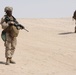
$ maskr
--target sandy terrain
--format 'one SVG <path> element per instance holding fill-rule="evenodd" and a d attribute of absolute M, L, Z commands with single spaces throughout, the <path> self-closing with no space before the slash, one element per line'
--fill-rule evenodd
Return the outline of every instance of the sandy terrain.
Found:
<path fill-rule="evenodd" d="M 71 18 L 61 18 L 57 19 L 18 19 L 18 21 L 26 27 L 29 31 L 29 32 L 24 31 L 26 30 L 20 30 L 19 37 L 18 35 L 17 41 L 18 41 L 15 53 L 13 57 L 13 58 L 16 62 L 16 64 L 10 64 L 9 66 L 5 65 L 5 50 L 3 42 L 1 38 L 0 39 L 0 75 L 76 75 L 76 34 L 74 32 L 74 20 L 73 22 Z M 0 35 L 2 30 L 0 26 Z"/>

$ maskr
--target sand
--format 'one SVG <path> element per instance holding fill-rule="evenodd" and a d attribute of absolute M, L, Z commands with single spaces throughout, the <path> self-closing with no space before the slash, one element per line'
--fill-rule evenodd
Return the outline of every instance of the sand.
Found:
<path fill-rule="evenodd" d="M 74 29 L 75 25 L 71 18 L 63 18 L 41 19 L 26 19 L 20 18 L 22 19 L 18 19 L 19 22 L 25 26 L 25 28 L 29 30 L 29 32 L 27 32 L 24 30 L 20 30 L 19 36 L 17 38 L 17 44 L 15 53 L 13 57 L 13 60 L 17 63 L 15 64 L 5 65 L 5 50 L 4 43 L 0 37 L 0 75 L 76 75 L 76 33 L 74 33 Z M 0 26 L 0 35 L 2 30 Z"/>

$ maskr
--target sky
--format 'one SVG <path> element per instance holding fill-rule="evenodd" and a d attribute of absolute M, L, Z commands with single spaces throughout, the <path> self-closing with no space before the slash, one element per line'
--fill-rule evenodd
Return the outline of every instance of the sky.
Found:
<path fill-rule="evenodd" d="M 3 17 L 4 13 L 5 15 L 4 9 L 6 6 L 10 6 L 13 7 L 13 15 L 17 18 L 57 18 L 70 17 L 74 14 L 73 13 L 76 9 L 76 0 L 0 0 L 0 18 Z"/>

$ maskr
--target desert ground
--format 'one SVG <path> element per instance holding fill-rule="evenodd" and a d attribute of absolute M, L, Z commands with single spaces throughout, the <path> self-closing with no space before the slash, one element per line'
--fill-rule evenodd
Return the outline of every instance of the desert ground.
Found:
<path fill-rule="evenodd" d="M 43 19 L 45 18 L 37 19 L 30 19 L 18 18 L 19 23 L 25 26 L 25 28 L 29 30 L 29 32 L 27 32 L 24 30 L 20 30 L 20 32 L 17 38 L 17 44 L 14 56 L 13 55 L 13 60 L 17 63 L 15 64 L 5 65 L 5 60 L 6 62 L 5 55 L 5 49 L 3 40 L 0 37 L 0 75 L 76 75 L 76 33 L 74 33 L 74 29 L 75 25 L 73 19 L 69 17 L 70 18 L 55 18 Z M 0 35 L 2 30 L 1 27 L 0 25 L 0 27 Z"/>

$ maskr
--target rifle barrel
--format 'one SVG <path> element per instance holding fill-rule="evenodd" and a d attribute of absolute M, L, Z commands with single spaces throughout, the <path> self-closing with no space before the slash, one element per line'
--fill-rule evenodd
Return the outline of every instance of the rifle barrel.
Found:
<path fill-rule="evenodd" d="M 24 31 L 25 29 L 28 33 L 29 31 L 28 30 L 24 28 Z"/>

